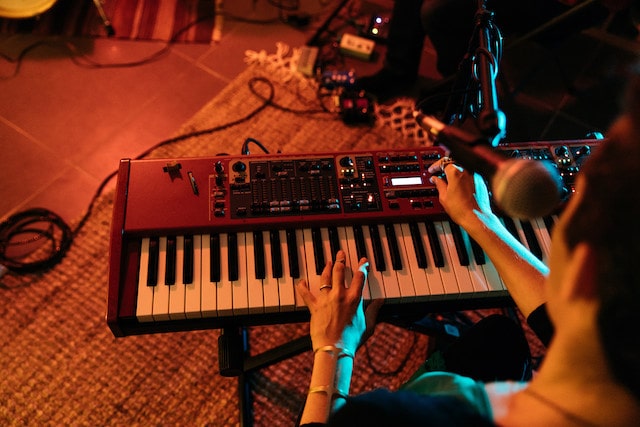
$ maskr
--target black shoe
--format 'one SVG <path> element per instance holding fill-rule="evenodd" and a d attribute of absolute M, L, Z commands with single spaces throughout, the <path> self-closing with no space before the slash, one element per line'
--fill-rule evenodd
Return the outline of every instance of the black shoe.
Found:
<path fill-rule="evenodd" d="M 415 75 L 410 76 L 397 73 L 387 68 L 383 68 L 373 75 L 359 78 L 356 82 L 356 88 L 362 90 L 375 97 L 378 102 L 383 103 L 393 98 L 404 96 L 412 96 L 411 92 L 417 79 Z"/>

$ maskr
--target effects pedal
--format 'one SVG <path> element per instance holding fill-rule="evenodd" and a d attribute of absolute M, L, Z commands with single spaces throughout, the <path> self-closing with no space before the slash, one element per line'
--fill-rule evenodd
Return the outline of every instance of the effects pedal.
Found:
<path fill-rule="evenodd" d="M 370 61 L 373 55 L 375 47 L 375 42 L 371 40 L 351 34 L 346 33 L 342 35 L 339 46 L 340 52 L 344 54 L 361 60 Z"/>

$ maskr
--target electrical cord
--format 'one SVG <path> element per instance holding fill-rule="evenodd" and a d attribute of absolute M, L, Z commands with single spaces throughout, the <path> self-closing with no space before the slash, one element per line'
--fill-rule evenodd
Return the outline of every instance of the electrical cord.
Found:
<path fill-rule="evenodd" d="M 50 268 L 62 259 L 71 245 L 72 239 L 72 231 L 62 218 L 49 210 L 41 208 L 34 208 L 13 215 L 0 224 L 0 264 L 17 273 L 28 273 Z M 12 250 L 16 250 L 17 246 L 26 249 L 21 253 L 11 254 Z"/>

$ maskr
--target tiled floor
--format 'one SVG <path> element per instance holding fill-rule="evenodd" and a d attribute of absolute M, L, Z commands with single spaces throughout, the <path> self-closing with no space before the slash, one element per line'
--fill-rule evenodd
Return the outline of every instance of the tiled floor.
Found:
<path fill-rule="evenodd" d="M 83 213 L 101 181 L 116 168 L 120 158 L 136 156 L 150 146 L 173 135 L 177 129 L 246 67 L 243 61 L 245 49 L 275 51 L 275 41 L 282 41 L 292 46 L 301 46 L 307 42 L 314 31 L 297 29 L 284 23 L 261 25 L 227 20 L 222 40 L 217 44 L 176 44 L 162 57 L 144 65 L 122 68 L 82 68 L 71 60 L 69 51 L 60 40 L 51 39 L 29 52 L 15 77 L 0 79 L 0 219 L 30 207 L 45 207 L 59 214 L 67 221 L 73 221 Z M 507 54 L 512 69 L 505 74 L 509 80 L 534 66 L 539 68 L 517 96 L 513 116 L 514 123 L 524 124 L 527 131 L 512 134 L 512 139 L 559 138 L 581 138 L 588 129 L 605 130 L 614 110 L 619 81 L 609 67 L 598 67 L 600 77 L 594 77 L 577 97 L 569 97 L 559 83 L 558 73 L 548 61 L 537 62 L 531 58 L 539 53 L 543 59 L 548 52 L 518 49 L 524 59 L 515 53 Z M 96 61 L 107 64 L 134 61 L 144 58 L 162 48 L 163 43 L 125 41 L 113 39 L 68 40 Z M 15 57 L 25 47 L 38 40 L 28 36 L 0 36 L 0 52 Z M 571 47 L 558 51 L 571 73 L 593 59 L 588 55 L 569 56 L 577 50 Z M 355 60 L 348 61 L 347 67 L 355 67 L 359 75 L 367 74 L 380 66 L 380 58 L 377 63 L 365 63 Z M 424 51 L 423 72 L 434 77 L 433 53 L 427 44 Z M 15 66 L 0 60 L 0 76 L 10 76 Z M 587 50 L 595 55 L 590 38 Z M 611 49 L 606 46 L 600 53 L 611 54 Z M 596 59 L 598 65 L 610 64 Z M 603 79 L 601 69 L 608 72 Z"/>

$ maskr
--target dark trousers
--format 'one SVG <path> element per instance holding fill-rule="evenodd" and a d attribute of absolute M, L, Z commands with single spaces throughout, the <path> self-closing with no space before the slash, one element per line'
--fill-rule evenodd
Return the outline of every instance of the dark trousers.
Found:
<path fill-rule="evenodd" d="M 444 348 L 436 351 L 429 358 L 412 377 L 412 379 L 426 372 L 435 371 L 446 371 L 469 377 L 475 380 L 484 382 L 509 380 L 524 381 L 531 379 L 531 356 L 529 346 L 521 326 L 509 317 L 496 314 L 484 318 L 462 333 L 460 337 Z"/>

